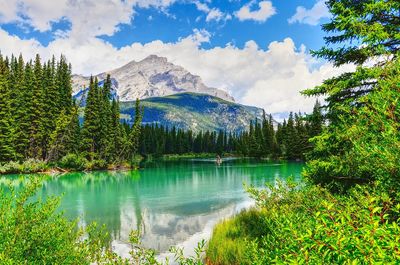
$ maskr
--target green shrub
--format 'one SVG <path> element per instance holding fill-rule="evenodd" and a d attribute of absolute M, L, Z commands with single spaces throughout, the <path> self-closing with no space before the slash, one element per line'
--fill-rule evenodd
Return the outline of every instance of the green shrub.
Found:
<path fill-rule="evenodd" d="M 97 159 L 97 160 L 88 161 L 85 166 L 85 169 L 90 170 L 103 169 L 107 169 L 107 167 L 108 165 L 106 161 L 101 159 Z"/>
<path fill-rule="evenodd" d="M 251 210 L 250 216 L 258 215 L 256 218 L 246 218 L 249 212 L 243 212 L 233 219 L 217 226 L 210 243 L 207 255 L 211 264 L 231 264 L 229 259 L 221 259 L 214 253 L 223 253 L 223 257 L 237 257 L 233 264 L 362 264 L 398 264 L 400 260 L 400 232 L 399 221 L 400 205 L 395 203 L 386 193 L 359 187 L 353 188 L 348 195 L 333 195 L 325 189 L 314 186 L 299 187 L 289 183 L 280 183 L 275 187 L 270 186 L 263 190 L 258 190 L 251 187 L 248 190 L 252 197 L 256 199 L 258 210 Z M 242 249 L 224 248 L 224 242 L 231 242 L 233 237 L 236 242 L 247 242 Z M 213 242 L 219 242 L 219 252 L 215 251 L 216 246 Z"/>
<path fill-rule="evenodd" d="M 66 219 L 60 214 L 55 213 L 60 198 L 49 198 L 46 202 L 32 201 L 32 197 L 40 186 L 40 180 L 31 177 L 30 183 L 17 193 L 13 190 L 5 192 L 4 190 L 0 191 L 0 264 L 89 264 L 93 253 L 88 252 L 92 243 L 91 238 L 84 241 L 80 240 L 84 232 L 77 229 L 76 222 L 71 222 Z"/>
<path fill-rule="evenodd" d="M 87 159 L 82 156 L 75 154 L 68 154 L 62 158 L 59 163 L 60 166 L 64 168 L 75 170 L 81 170 L 85 169 L 87 163 L 88 163 Z"/>
<path fill-rule="evenodd" d="M 131 251 L 129 259 L 125 259 L 112 252 L 110 243 L 112 239 L 104 226 L 100 226 L 95 223 L 90 224 L 84 229 L 77 228 L 77 220 L 69 221 L 57 209 L 60 199 L 59 197 L 50 197 L 44 202 L 37 199 L 36 192 L 41 186 L 42 179 L 31 177 L 17 193 L 11 186 L 8 190 L 0 189 L 0 264 L 107 264 L 124 265 L 135 264 L 162 265 L 156 259 L 156 254 L 154 250 L 144 248 L 141 244 L 138 232 L 134 231 L 130 234 Z M 195 251 L 195 256 L 187 258 L 183 256 L 183 250 L 178 248 L 171 249 L 177 263 L 181 265 L 197 265 L 202 264 L 202 258 L 205 242 L 201 241 Z"/>
<path fill-rule="evenodd" d="M 21 163 L 19 162 L 11 161 L 7 163 L 0 166 L 0 174 L 4 174 L 23 173 L 32 173 L 41 172 L 45 171 L 49 169 L 49 166 L 46 161 L 34 159 L 28 159 Z"/>

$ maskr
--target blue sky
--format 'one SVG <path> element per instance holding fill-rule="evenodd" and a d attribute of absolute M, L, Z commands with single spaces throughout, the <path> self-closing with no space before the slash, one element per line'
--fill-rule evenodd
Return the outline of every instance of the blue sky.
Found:
<path fill-rule="evenodd" d="M 0 50 L 5 55 L 22 53 L 27 57 L 33 57 L 37 52 L 45 59 L 54 54 L 65 54 L 72 64 L 74 73 L 87 75 L 110 70 L 132 60 L 140 60 L 151 54 L 167 57 L 171 61 L 184 67 L 193 73 L 201 76 L 207 85 L 227 90 L 241 103 L 259 106 L 276 113 L 291 111 L 309 111 L 314 100 L 304 98 L 298 94 L 303 89 L 320 83 L 325 78 L 338 72 L 330 64 L 311 58 L 308 50 L 320 48 L 323 44 L 323 34 L 320 24 L 329 20 L 329 13 L 323 0 L 261 0 L 197 0 L 193 1 L 179 0 L 0 0 Z"/>
<path fill-rule="evenodd" d="M 253 40 L 260 46 L 264 47 L 273 41 L 280 40 L 290 36 L 296 43 L 301 43 L 312 49 L 318 49 L 323 43 L 323 33 L 319 25 L 311 25 L 302 20 L 291 24 L 287 21 L 296 13 L 296 9 L 300 6 L 310 10 L 317 2 L 313 0 L 288 0 L 284 1 L 278 0 L 272 2 L 276 13 L 264 21 L 251 20 L 251 19 L 241 21 L 233 15 L 244 6 L 250 4 L 250 11 L 255 11 L 259 9 L 258 3 L 263 1 L 235 0 L 215 0 L 211 1 L 198 1 L 198 3 L 204 4 L 210 9 L 218 9 L 223 13 L 232 17 L 228 19 L 215 19 L 206 21 L 207 13 L 198 9 L 194 1 L 177 1 L 165 7 L 147 7 L 133 6 L 134 14 L 128 23 L 117 24 L 118 30 L 112 34 L 96 36 L 119 48 L 136 42 L 145 43 L 157 40 L 165 42 L 173 42 L 192 33 L 195 28 L 207 29 L 212 35 L 210 42 L 202 44 L 203 49 L 218 46 L 225 46 L 228 42 L 242 48 L 248 40 Z M 30 17 L 22 14 L 18 20 L 5 21 L 0 24 L 2 29 L 23 39 L 33 38 L 39 41 L 42 45 L 46 46 L 57 37 L 56 31 L 67 31 L 71 29 L 71 22 L 66 18 L 61 16 L 49 22 L 50 28 L 45 30 L 39 29 L 29 23 Z M 317 22 L 323 22 L 327 20 L 323 17 Z M 93 19 L 102 19 L 98 17 Z M 110 16 L 114 15 L 110 12 Z"/>

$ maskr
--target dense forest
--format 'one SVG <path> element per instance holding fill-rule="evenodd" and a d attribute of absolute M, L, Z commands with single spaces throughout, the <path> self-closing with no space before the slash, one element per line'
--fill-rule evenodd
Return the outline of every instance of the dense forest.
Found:
<path fill-rule="evenodd" d="M 141 112 L 138 101 L 136 104 L 137 114 L 132 126 L 124 126 L 120 122 L 119 102 L 110 98 L 111 80 L 109 75 L 105 81 L 104 85 L 100 87 L 97 79 L 91 78 L 88 92 L 86 106 L 83 110 L 79 109 L 79 104 L 72 99 L 71 76 L 71 67 L 63 56 L 58 61 L 54 58 L 42 64 L 40 57 L 36 56 L 35 60 L 25 63 L 22 56 L 7 58 L 0 57 L 0 162 L 23 161 L 31 160 L 52 162 L 61 160 L 65 164 L 84 164 L 91 161 L 93 167 L 104 167 L 108 164 L 130 161 L 138 148 L 141 123 Z M 83 123 L 80 122 L 79 115 L 83 111 Z"/>
<path fill-rule="evenodd" d="M 199 154 L 202 153 L 210 153 L 222 155 L 226 154 L 253 157 L 262 157 L 276 159 L 281 158 L 291 160 L 305 160 L 305 155 L 313 146 L 308 140 L 322 132 L 323 122 L 321 107 L 318 100 L 314 107 L 313 113 L 309 115 L 303 115 L 300 113 L 290 113 L 288 119 L 278 124 L 275 129 L 272 115 L 264 116 L 261 121 L 256 119 L 250 123 L 248 130 L 240 133 L 235 133 L 223 131 L 215 132 L 203 132 L 195 133 L 189 130 L 176 129 L 175 126 L 171 129 L 156 124 L 143 126 L 140 141 L 140 146 L 139 150 L 142 155 L 184 154 L 189 153 Z"/>

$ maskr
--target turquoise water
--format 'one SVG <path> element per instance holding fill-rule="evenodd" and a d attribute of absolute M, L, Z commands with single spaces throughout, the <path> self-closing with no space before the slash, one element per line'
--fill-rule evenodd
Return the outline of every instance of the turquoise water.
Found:
<path fill-rule="evenodd" d="M 273 183 L 278 179 L 284 179 L 291 176 L 299 180 L 303 164 L 299 163 L 275 163 L 251 160 L 228 160 L 217 166 L 213 160 L 200 160 L 173 161 L 146 163 L 143 170 L 135 171 L 76 173 L 69 173 L 46 181 L 40 192 L 40 196 L 57 195 L 63 195 L 60 207 L 64 212 L 66 216 L 72 219 L 79 218 L 81 226 L 94 221 L 106 224 L 114 240 L 113 245 L 116 252 L 125 255 L 129 250 L 127 245 L 129 232 L 133 229 L 141 229 L 144 245 L 155 249 L 164 254 L 172 244 L 190 249 L 201 239 L 208 239 L 215 224 L 222 219 L 230 216 L 244 208 L 250 207 L 253 203 L 243 189 L 243 183 L 252 184 L 261 188 L 266 182 Z M 18 186 L 24 184 L 14 177 L 14 184 Z M 11 177 L 0 177 L 0 184 Z"/>

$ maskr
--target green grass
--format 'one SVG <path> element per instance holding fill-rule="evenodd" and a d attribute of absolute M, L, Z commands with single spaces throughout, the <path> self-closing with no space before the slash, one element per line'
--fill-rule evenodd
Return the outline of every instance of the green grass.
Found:
<path fill-rule="evenodd" d="M 255 209 L 250 209 L 252 210 L 244 211 L 230 219 L 225 220 L 220 223 L 214 228 L 211 240 L 209 241 L 208 248 L 206 253 L 208 262 L 217 265 L 234 264 L 241 264 L 245 263 L 250 264 L 251 262 L 246 256 L 247 242 L 253 240 L 262 235 L 262 229 L 263 213 Z"/>
<path fill-rule="evenodd" d="M 174 160 L 187 159 L 206 158 L 215 158 L 216 156 L 216 154 L 210 153 L 187 153 L 183 154 L 167 154 L 162 156 L 162 159 L 167 160 Z"/>

